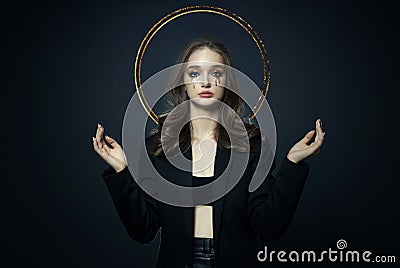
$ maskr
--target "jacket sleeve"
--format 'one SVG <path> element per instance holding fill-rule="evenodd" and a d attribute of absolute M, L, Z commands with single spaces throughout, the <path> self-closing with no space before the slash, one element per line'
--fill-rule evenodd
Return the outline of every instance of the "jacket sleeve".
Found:
<path fill-rule="evenodd" d="M 155 237 L 161 225 L 158 200 L 154 199 L 141 189 L 132 176 L 128 168 L 116 173 L 113 168 L 109 167 L 103 172 L 103 178 L 108 189 L 119 216 L 129 236 L 134 240 L 142 244 L 150 243 Z"/>
<path fill-rule="evenodd" d="M 310 168 L 308 163 L 304 161 L 294 163 L 285 157 L 275 177 L 272 174 L 276 167 L 276 161 L 274 157 L 271 168 L 262 184 L 258 187 L 256 191 L 249 193 L 248 206 L 248 212 L 251 219 L 251 223 L 253 228 L 261 240 L 272 241 L 281 237 L 289 225 L 297 206 Z M 255 159 L 250 166 L 253 175 L 258 163 L 259 157 L 255 157 Z M 259 168 L 264 169 L 265 163 L 260 163 Z"/>

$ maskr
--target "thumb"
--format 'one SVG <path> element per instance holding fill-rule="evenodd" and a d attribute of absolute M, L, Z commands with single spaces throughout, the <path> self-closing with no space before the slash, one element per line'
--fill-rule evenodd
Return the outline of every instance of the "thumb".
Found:
<path fill-rule="evenodd" d="M 114 139 L 107 135 L 105 135 L 106 140 L 109 144 L 113 146 L 113 147 L 118 144 L 115 140 L 116 139 Z"/>
<path fill-rule="evenodd" d="M 308 132 L 301 141 L 304 143 L 306 143 L 310 141 L 314 136 L 315 130 L 312 130 Z"/>

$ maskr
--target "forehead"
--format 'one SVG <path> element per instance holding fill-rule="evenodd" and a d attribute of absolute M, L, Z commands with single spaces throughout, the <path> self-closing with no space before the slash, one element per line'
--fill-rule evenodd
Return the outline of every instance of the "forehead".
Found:
<path fill-rule="evenodd" d="M 199 48 L 201 49 L 196 49 L 196 50 L 192 52 L 188 59 L 188 62 L 195 61 L 206 61 L 213 62 L 224 63 L 222 56 L 218 53 L 208 48 Z"/>

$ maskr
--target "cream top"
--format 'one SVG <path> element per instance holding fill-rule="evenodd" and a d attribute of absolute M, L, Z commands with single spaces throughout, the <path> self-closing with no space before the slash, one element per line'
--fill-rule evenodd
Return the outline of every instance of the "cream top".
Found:
<path fill-rule="evenodd" d="M 217 145 L 215 141 L 211 139 L 206 139 L 201 142 L 192 142 L 192 175 L 196 177 L 210 177 L 214 176 L 214 167 Z M 194 237 L 205 238 L 213 238 L 213 207 L 208 205 L 200 205 L 195 207 L 194 214 Z"/>

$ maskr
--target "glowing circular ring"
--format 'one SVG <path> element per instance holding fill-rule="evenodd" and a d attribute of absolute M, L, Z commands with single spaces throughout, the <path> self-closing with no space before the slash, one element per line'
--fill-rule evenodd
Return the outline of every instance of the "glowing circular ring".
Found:
<path fill-rule="evenodd" d="M 253 112 L 251 119 L 255 117 L 264 101 L 270 85 L 270 62 L 263 42 L 253 27 L 238 15 L 223 8 L 212 6 L 189 6 L 174 11 L 168 14 L 158 21 L 147 33 L 141 43 L 136 56 L 134 70 L 134 78 L 136 90 L 141 103 L 146 112 L 153 121 L 158 124 L 158 117 L 154 112 L 147 102 L 142 89 L 142 85 L 140 79 L 140 74 L 143 56 L 150 42 L 154 36 L 164 25 L 178 17 L 192 13 L 212 13 L 224 16 L 235 22 L 247 32 L 256 44 L 259 50 L 263 64 L 263 89 L 257 102 L 252 108 Z"/>

